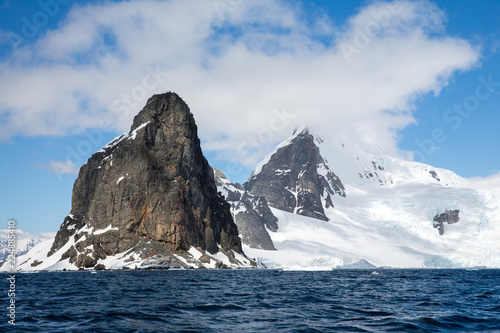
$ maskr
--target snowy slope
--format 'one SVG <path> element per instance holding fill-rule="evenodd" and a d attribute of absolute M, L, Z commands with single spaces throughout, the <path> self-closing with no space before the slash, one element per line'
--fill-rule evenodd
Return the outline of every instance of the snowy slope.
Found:
<path fill-rule="evenodd" d="M 221 248 L 214 254 L 191 247 L 186 253 L 172 254 L 172 257 L 161 255 L 146 256 L 143 254 L 155 246 L 151 241 L 144 241 L 141 245 L 112 256 L 107 256 L 103 259 L 99 259 L 97 263 L 103 265 L 107 269 L 143 269 L 172 267 L 176 268 L 251 268 L 255 265 L 244 256 L 233 251 L 229 253 Z M 72 247 L 85 240 L 92 235 L 100 235 L 115 230 L 109 226 L 103 229 L 96 230 L 85 225 L 73 234 L 67 243 L 57 251 L 49 256 L 56 232 L 39 234 L 27 233 L 17 229 L 19 236 L 17 240 L 18 249 L 28 249 L 22 252 L 18 251 L 16 258 L 16 269 L 21 272 L 42 271 L 79 270 L 75 264 L 69 262 L 69 258 L 63 259 L 65 253 Z M 0 272 L 10 271 L 10 265 L 4 265 L 0 267 Z M 7 234 L 7 230 L 0 230 L 0 235 Z M 93 249 L 89 245 L 84 251 Z"/>
<path fill-rule="evenodd" d="M 388 154 L 384 152 L 381 148 L 364 143 L 354 142 L 347 142 L 342 140 L 326 139 L 316 138 L 316 142 L 323 157 L 327 162 L 329 166 L 341 179 L 346 184 L 354 188 L 364 188 L 382 185 L 385 187 L 390 187 L 408 183 L 437 184 L 448 186 L 457 186 L 459 187 L 468 186 L 468 182 L 451 171 L 434 167 L 421 163 L 406 161 Z"/>
<path fill-rule="evenodd" d="M 25 254 L 32 248 L 36 245 L 46 240 L 53 240 L 55 236 L 56 232 L 38 233 L 27 232 L 20 229 L 16 229 L 15 233 L 16 247 L 17 250 L 16 255 L 19 256 Z M 6 260 L 10 253 L 7 248 L 9 231 L 8 229 L 0 229 L 0 262 Z"/>
<path fill-rule="evenodd" d="M 61 256 L 72 246 L 85 239 L 87 233 L 95 233 L 104 232 L 105 229 L 93 231 L 85 226 L 79 231 L 85 234 L 76 240 L 73 235 L 69 242 L 56 252 L 49 257 L 48 254 L 54 241 L 55 232 L 52 238 L 44 240 L 33 247 L 27 253 L 16 258 L 17 265 L 16 266 L 17 270 L 22 272 L 37 271 L 78 270 L 78 267 L 70 263 L 68 259 L 61 260 Z M 218 268 L 222 265 L 228 268 L 249 268 L 254 267 L 250 260 L 242 255 L 233 251 L 229 254 L 222 250 L 214 254 L 191 247 L 189 251 L 183 254 L 173 254 L 178 261 L 182 263 L 178 268 Z M 102 264 L 108 269 L 121 269 L 125 268 L 134 269 L 165 268 L 168 258 L 161 255 L 152 256 L 145 260 L 141 250 L 135 251 L 128 250 L 123 253 L 119 253 L 113 256 L 108 256 L 104 259 L 99 259 L 98 264 Z M 9 270 L 9 265 L 0 266 L 0 272 L 4 272 Z"/>
<path fill-rule="evenodd" d="M 492 182 L 466 180 L 450 171 L 436 168 L 424 164 L 406 161 L 387 154 L 381 149 L 369 145 L 338 140 L 316 138 L 316 144 L 328 166 L 340 179 L 345 187 L 346 197 L 336 196 L 332 198 L 334 207 L 325 207 L 325 213 L 331 221 L 322 221 L 274 209 L 272 213 L 279 218 L 278 232 L 269 234 L 278 251 L 262 251 L 248 248 L 244 249 L 248 256 L 257 258 L 269 266 L 298 269 L 327 269 L 344 266 L 364 258 L 378 266 L 405 267 L 468 267 L 477 266 L 500 267 L 500 187 L 492 186 Z M 432 223 L 435 216 L 448 210 L 459 210 L 459 222 L 452 224 L 444 224 L 444 234 L 440 235 Z M 271 159 L 271 153 L 258 168 L 257 172 Z M 280 144 L 281 148 L 292 141 L 293 137 Z"/>

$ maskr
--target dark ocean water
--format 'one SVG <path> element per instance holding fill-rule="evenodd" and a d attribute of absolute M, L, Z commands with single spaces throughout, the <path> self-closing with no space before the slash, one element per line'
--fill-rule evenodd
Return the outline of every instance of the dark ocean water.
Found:
<path fill-rule="evenodd" d="M 8 289 L 7 274 L 1 274 L 3 290 L 0 300 L 4 313 L 0 331 L 39 332 L 319 332 L 470 332 L 476 331 L 500 332 L 500 270 L 379 270 L 379 275 L 373 275 L 371 270 L 337 270 L 325 272 L 293 272 L 266 270 L 171 270 L 167 271 L 107 271 L 94 274 L 87 272 L 68 272 L 25 274 L 16 274 L 16 327 L 7 324 Z"/>

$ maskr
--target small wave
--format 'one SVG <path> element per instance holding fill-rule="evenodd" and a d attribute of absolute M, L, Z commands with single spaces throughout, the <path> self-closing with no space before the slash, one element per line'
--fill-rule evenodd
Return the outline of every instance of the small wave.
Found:
<path fill-rule="evenodd" d="M 395 313 L 378 310 L 372 310 L 354 309 L 349 309 L 352 311 L 359 312 L 357 313 L 365 314 L 369 316 L 391 316 L 395 315 Z"/>
<path fill-rule="evenodd" d="M 464 328 L 462 325 L 454 323 L 447 323 L 437 319 L 426 317 L 421 318 L 417 321 L 424 326 L 426 328 L 432 327 L 436 327 L 448 329 L 459 329 Z"/>
<path fill-rule="evenodd" d="M 64 314 L 60 315 L 52 314 L 48 314 L 50 315 L 42 316 L 41 319 L 43 320 L 51 322 L 61 322 L 76 321 L 78 318 L 71 317 L 67 315 Z"/>
<path fill-rule="evenodd" d="M 190 307 L 182 307 L 183 310 L 199 311 L 206 312 L 213 312 L 229 310 L 234 311 L 242 311 L 246 309 L 242 307 L 232 304 L 208 304 L 204 305 L 197 305 Z"/>

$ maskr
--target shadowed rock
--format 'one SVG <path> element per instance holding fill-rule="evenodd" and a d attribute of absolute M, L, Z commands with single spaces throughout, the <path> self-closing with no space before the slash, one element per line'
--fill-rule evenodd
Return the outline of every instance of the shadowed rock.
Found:
<path fill-rule="evenodd" d="M 332 196 L 336 195 L 345 196 L 345 190 L 341 181 L 329 168 L 320 154 L 319 149 L 314 142 L 314 138 L 306 129 L 294 136 L 290 143 L 280 148 L 274 153 L 266 164 L 244 184 L 244 188 L 252 194 L 265 197 L 270 206 L 289 212 L 326 221 L 329 220 L 325 213 L 324 208 L 333 207 Z"/>
<path fill-rule="evenodd" d="M 177 94 L 169 92 L 151 97 L 144 108 L 135 118 L 129 132 L 117 138 L 97 152 L 81 168 L 73 190 L 71 214 L 65 219 L 53 243 L 49 256 L 65 246 L 69 248 L 63 254 L 62 259 L 67 258 L 78 267 L 92 267 L 100 259 L 133 249 L 140 250 L 143 258 L 159 254 L 168 256 L 167 262 L 172 265 L 181 265 L 171 254 L 182 253 L 194 247 L 213 254 L 219 251 L 242 253 L 238 231 L 230 212 L 230 206 L 217 192 L 212 169 L 202 153 L 194 119 L 187 105 Z"/>

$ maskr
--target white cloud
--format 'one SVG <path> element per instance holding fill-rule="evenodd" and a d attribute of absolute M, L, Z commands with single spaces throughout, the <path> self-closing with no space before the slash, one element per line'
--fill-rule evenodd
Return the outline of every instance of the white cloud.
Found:
<path fill-rule="evenodd" d="M 116 124 L 117 131 L 126 131 L 135 115 L 150 95 L 169 90 L 177 92 L 190 106 L 204 140 L 204 148 L 226 152 L 226 157 L 251 165 L 266 152 L 266 146 L 287 137 L 295 125 L 306 125 L 319 132 L 373 142 L 395 151 L 397 132 L 415 121 L 412 115 L 416 98 L 430 92 L 437 94 L 455 71 L 468 69 L 478 62 L 479 53 L 469 42 L 445 35 L 445 16 L 433 3 L 401 1 L 391 3 L 377 2 L 361 9 L 342 27 L 332 25 L 327 18 L 319 17 L 316 24 L 298 7 L 284 1 L 184 0 L 162 1 L 150 0 L 103 4 L 73 8 L 57 30 L 50 31 L 35 43 L 19 51 L 17 57 L 0 64 L 0 118 L 6 119 L 0 125 L 0 140 L 13 136 L 60 135 L 75 133 L 100 125 L 104 119 Z M 284 110 L 295 117 L 281 122 L 277 113 Z M 151 76 L 151 68 L 160 73 Z"/>
<path fill-rule="evenodd" d="M 49 170 L 50 172 L 58 174 L 78 174 L 79 170 L 79 167 L 74 166 L 72 162 L 73 161 L 59 161 L 51 160 L 51 161 L 44 165 L 42 166 L 45 168 Z"/>
<path fill-rule="evenodd" d="M 476 188 L 485 189 L 489 189 L 498 190 L 500 187 L 500 172 L 496 173 L 486 177 L 476 177 L 468 178 L 468 179 L 473 187 L 474 185 Z"/>

